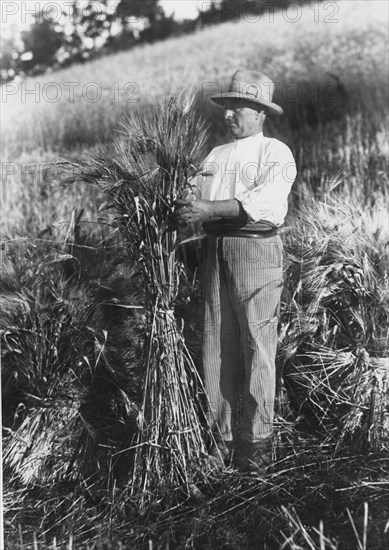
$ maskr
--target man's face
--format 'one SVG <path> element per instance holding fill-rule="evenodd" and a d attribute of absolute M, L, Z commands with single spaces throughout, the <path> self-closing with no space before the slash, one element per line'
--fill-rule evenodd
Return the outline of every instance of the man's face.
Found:
<path fill-rule="evenodd" d="M 225 114 L 225 120 L 229 133 L 236 139 L 244 138 L 255 134 L 262 130 L 262 126 L 265 118 L 264 112 L 259 112 L 255 105 L 251 102 L 244 99 L 236 98 L 227 98 L 224 100 Z"/>

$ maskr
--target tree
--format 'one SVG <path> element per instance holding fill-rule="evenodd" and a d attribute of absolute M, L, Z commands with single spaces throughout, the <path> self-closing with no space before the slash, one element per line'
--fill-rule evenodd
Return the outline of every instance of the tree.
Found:
<path fill-rule="evenodd" d="M 156 21 L 160 19 L 165 15 L 163 9 L 159 4 L 159 0 L 138 0 L 132 1 L 124 0 L 120 0 L 116 12 L 117 16 L 121 19 L 123 27 L 127 27 L 136 22 L 140 22 L 143 18 L 148 26 L 152 26 Z"/>
<path fill-rule="evenodd" d="M 98 49 L 97 42 L 98 38 L 102 38 L 102 46 L 111 39 L 112 24 L 115 17 L 115 12 L 110 13 L 108 7 L 108 0 L 101 0 L 97 1 L 93 0 L 94 1 L 89 1 L 82 11 L 81 23 L 85 37 L 94 39 L 94 49 Z"/>
<path fill-rule="evenodd" d="M 206 24 L 209 23 L 215 24 L 230 21 L 238 22 L 247 15 L 249 15 L 253 18 L 261 16 L 264 12 L 268 11 L 273 12 L 281 9 L 292 2 L 289 0 L 213 0 L 206 10 L 202 15 L 202 22 Z M 297 3 L 304 3 L 304 0 L 297 0 Z"/>
<path fill-rule="evenodd" d="M 52 66 L 56 60 L 56 54 L 61 47 L 64 41 L 64 33 L 63 29 L 48 12 L 39 11 L 34 15 L 35 21 L 29 30 L 22 32 L 22 40 L 24 44 L 24 48 L 26 52 L 31 52 L 32 58 L 22 63 L 25 70 L 30 70 L 34 67 L 39 66 L 43 68 Z"/>
<path fill-rule="evenodd" d="M 140 34 L 140 40 L 143 41 L 152 42 L 166 38 L 172 35 L 177 32 L 179 28 L 179 24 L 175 21 L 173 17 L 167 17 L 164 13 L 161 18 L 156 19 L 152 24 L 150 23 Z"/>
<path fill-rule="evenodd" d="M 163 9 L 159 4 L 159 0 L 134 0 L 136 1 L 121 0 L 117 6 L 116 15 L 121 20 L 124 32 L 131 33 L 131 36 L 141 42 L 145 41 L 150 42 L 165 38 L 177 32 L 179 26 L 173 17 L 167 17 Z"/>
<path fill-rule="evenodd" d="M 11 33 L 7 36 L 1 35 L 0 58 L 0 83 L 5 82 L 13 78 L 19 71 L 21 62 L 20 57 L 23 51 L 23 44 L 19 38 L 20 32 L 19 34 L 15 25 L 14 28 L 11 28 Z"/>

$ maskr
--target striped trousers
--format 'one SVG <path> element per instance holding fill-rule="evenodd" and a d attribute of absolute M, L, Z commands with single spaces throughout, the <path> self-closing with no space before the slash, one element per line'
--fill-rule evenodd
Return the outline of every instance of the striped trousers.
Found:
<path fill-rule="evenodd" d="M 277 342 L 277 327 L 282 287 L 282 241 L 278 235 L 263 238 L 229 237 L 207 237 L 203 243 L 200 278 L 203 303 L 203 344 L 202 353 L 205 389 L 209 400 L 208 420 L 216 436 L 222 436 L 226 442 L 233 440 L 232 417 L 238 380 L 244 378 L 241 426 L 241 438 L 247 441 L 255 442 L 272 435 L 276 376 L 275 361 Z"/>

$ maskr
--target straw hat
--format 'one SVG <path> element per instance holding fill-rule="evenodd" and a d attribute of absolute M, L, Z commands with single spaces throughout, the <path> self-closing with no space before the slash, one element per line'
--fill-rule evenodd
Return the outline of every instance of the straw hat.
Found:
<path fill-rule="evenodd" d="M 266 107 L 273 113 L 282 114 L 283 110 L 280 106 L 272 102 L 273 95 L 275 86 L 272 80 L 261 72 L 242 70 L 237 70 L 233 76 L 228 91 L 212 96 L 211 99 L 220 105 L 224 106 L 224 100 L 228 98 L 241 98 Z"/>

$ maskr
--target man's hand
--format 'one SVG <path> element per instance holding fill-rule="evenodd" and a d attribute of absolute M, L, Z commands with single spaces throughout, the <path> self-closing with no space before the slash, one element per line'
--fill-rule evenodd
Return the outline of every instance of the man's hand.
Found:
<path fill-rule="evenodd" d="M 201 199 L 192 198 L 190 199 L 178 199 L 173 203 L 178 207 L 173 214 L 173 220 L 176 225 L 188 225 L 200 222 L 206 222 L 220 220 L 229 220 L 240 221 L 246 223 L 247 221 L 246 215 L 240 202 L 235 199 L 210 201 Z"/>
<path fill-rule="evenodd" d="M 199 222 L 208 221 L 214 217 L 212 201 L 192 198 L 190 199 L 178 199 L 174 201 L 176 209 L 173 215 L 173 218 L 178 225 L 187 225 Z"/>

